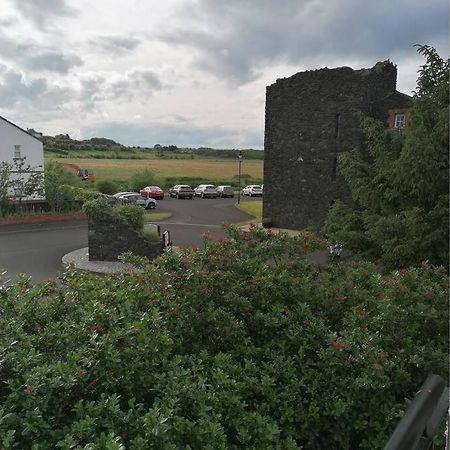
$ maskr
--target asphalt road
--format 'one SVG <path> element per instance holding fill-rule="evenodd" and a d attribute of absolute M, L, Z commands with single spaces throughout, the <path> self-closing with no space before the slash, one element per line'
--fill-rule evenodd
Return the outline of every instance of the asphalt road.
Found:
<path fill-rule="evenodd" d="M 0 271 L 7 270 L 6 279 L 14 280 L 21 273 L 29 274 L 36 281 L 56 276 L 62 268 L 61 259 L 63 255 L 79 248 L 87 247 L 87 224 L 82 221 L 23 225 L 10 225 L 0 227 Z M 234 207 L 236 199 L 204 199 L 196 198 L 192 200 L 167 198 L 159 202 L 156 211 L 168 211 L 172 213 L 171 217 L 159 223 L 161 231 L 170 230 L 172 243 L 178 246 L 199 246 L 202 241 L 201 234 L 208 230 L 212 237 L 216 239 L 224 235 L 222 223 L 235 223 L 247 220 L 251 217 Z"/>
<path fill-rule="evenodd" d="M 87 224 L 83 221 L 75 221 L 71 222 L 61 222 L 27 225 L 11 225 L 0 227 L 0 269 L 7 271 L 6 279 L 14 280 L 20 273 L 29 274 L 36 281 L 56 276 L 62 267 L 61 260 L 63 255 L 79 248 L 87 247 Z"/>
<path fill-rule="evenodd" d="M 161 231 L 169 230 L 173 244 L 179 246 L 196 246 L 200 245 L 202 241 L 201 234 L 207 230 L 214 239 L 224 236 L 223 223 L 236 223 L 248 220 L 251 216 L 239 210 L 235 207 L 236 199 L 223 198 L 224 199 L 207 199 L 195 198 L 191 200 L 187 199 L 179 199 L 167 198 L 158 202 L 157 211 L 171 211 L 172 217 L 157 223 L 161 226 Z"/>

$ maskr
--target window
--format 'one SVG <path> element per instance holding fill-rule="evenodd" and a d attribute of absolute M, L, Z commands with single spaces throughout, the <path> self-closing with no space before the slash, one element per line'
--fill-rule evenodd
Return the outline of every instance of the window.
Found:
<path fill-rule="evenodd" d="M 21 157 L 21 145 L 14 145 L 14 159 L 20 159 Z"/>
<path fill-rule="evenodd" d="M 337 165 L 337 158 L 336 156 L 333 160 L 332 171 L 331 175 L 331 179 L 332 181 L 336 181 Z"/>
<path fill-rule="evenodd" d="M 339 138 L 340 134 L 340 113 L 336 114 L 335 115 L 335 131 L 334 136 L 336 139 Z"/>
<path fill-rule="evenodd" d="M 395 114 L 395 118 L 394 127 L 397 129 L 403 129 L 405 126 L 405 114 L 401 113 L 397 114 Z"/>

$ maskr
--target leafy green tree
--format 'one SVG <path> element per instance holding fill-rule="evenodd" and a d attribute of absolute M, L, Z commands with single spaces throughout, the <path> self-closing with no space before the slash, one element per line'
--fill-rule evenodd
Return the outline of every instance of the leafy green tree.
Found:
<path fill-rule="evenodd" d="M 60 212 L 72 208 L 76 197 L 70 187 L 77 187 L 81 186 L 81 182 L 75 173 L 67 169 L 57 162 L 50 161 L 45 164 L 45 195 L 52 211 Z"/>
<path fill-rule="evenodd" d="M 158 184 L 158 178 L 154 172 L 150 170 L 146 169 L 142 171 L 137 172 L 130 177 L 129 183 L 131 191 L 138 191 L 145 187 L 145 186 Z"/>
<path fill-rule="evenodd" d="M 104 194 L 112 195 L 113 194 L 117 192 L 117 185 L 114 181 L 110 180 L 99 180 L 101 181 L 97 181 L 96 186 L 98 191 Z"/>
<path fill-rule="evenodd" d="M 449 184 L 448 167 L 449 136 L 448 131 L 449 83 L 449 61 L 441 58 L 433 47 L 420 45 L 417 50 L 426 60 L 420 71 L 411 114 L 411 125 L 408 133 L 401 135 L 385 128 L 381 123 L 369 118 L 363 119 L 362 125 L 367 138 L 370 159 L 354 153 L 343 153 L 339 159 L 339 169 L 350 186 L 357 207 L 346 205 L 339 202 L 333 205 L 324 230 L 328 236 L 345 244 L 350 248 L 382 260 L 387 267 L 398 267 L 416 264 L 428 259 L 437 263 L 448 264 L 448 188 Z"/>
<path fill-rule="evenodd" d="M 9 194 L 10 190 L 11 176 L 11 165 L 6 162 L 1 162 L 0 165 L 0 216 L 5 217 L 12 209 L 12 205 Z"/>
<path fill-rule="evenodd" d="M 13 162 L 3 161 L 0 164 L 0 215 L 4 216 L 12 210 L 11 198 L 17 199 L 20 205 L 23 198 L 35 195 L 39 196 L 43 195 L 43 179 L 42 172 L 26 163 L 26 158 L 15 158 Z"/>

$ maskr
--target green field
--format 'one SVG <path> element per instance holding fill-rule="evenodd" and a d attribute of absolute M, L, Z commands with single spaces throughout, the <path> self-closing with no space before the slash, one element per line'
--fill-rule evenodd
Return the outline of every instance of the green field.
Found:
<path fill-rule="evenodd" d="M 88 158 L 84 159 L 78 158 L 63 158 L 47 157 L 46 160 L 54 160 L 64 163 L 73 163 L 84 169 L 90 170 L 94 172 L 98 181 L 107 180 L 113 180 L 117 182 L 127 182 L 132 174 L 147 169 L 151 170 L 161 179 L 165 179 L 169 177 L 183 177 L 200 178 L 213 183 L 225 182 L 237 177 L 238 171 L 238 164 L 236 160 L 224 159 L 183 159 L 149 159 L 145 160 L 127 159 L 96 159 Z M 262 180 L 263 176 L 263 160 L 243 160 L 241 169 L 242 179 L 251 178 L 257 180 Z"/>

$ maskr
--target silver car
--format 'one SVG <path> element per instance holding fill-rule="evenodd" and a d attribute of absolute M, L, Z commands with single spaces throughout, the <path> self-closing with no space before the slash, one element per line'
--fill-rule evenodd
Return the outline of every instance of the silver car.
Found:
<path fill-rule="evenodd" d="M 219 195 L 218 194 L 217 190 L 214 185 L 210 184 L 201 184 L 194 189 L 195 196 L 198 196 L 202 198 L 208 198 L 206 197 L 215 198 Z"/>
<path fill-rule="evenodd" d="M 226 185 L 218 185 L 217 188 L 218 196 L 222 198 L 227 197 L 233 198 L 234 196 L 234 190 L 232 186 Z"/>
<path fill-rule="evenodd" d="M 125 203 L 136 204 L 136 205 L 144 207 L 146 209 L 152 209 L 156 208 L 156 202 L 157 201 L 152 198 L 146 198 L 137 193 L 128 193 L 118 197 L 118 199 Z"/>
<path fill-rule="evenodd" d="M 124 195 L 129 194 L 136 194 L 135 192 L 127 191 L 123 192 L 119 192 L 115 194 L 112 195 L 112 197 L 117 198 L 119 198 Z"/>

